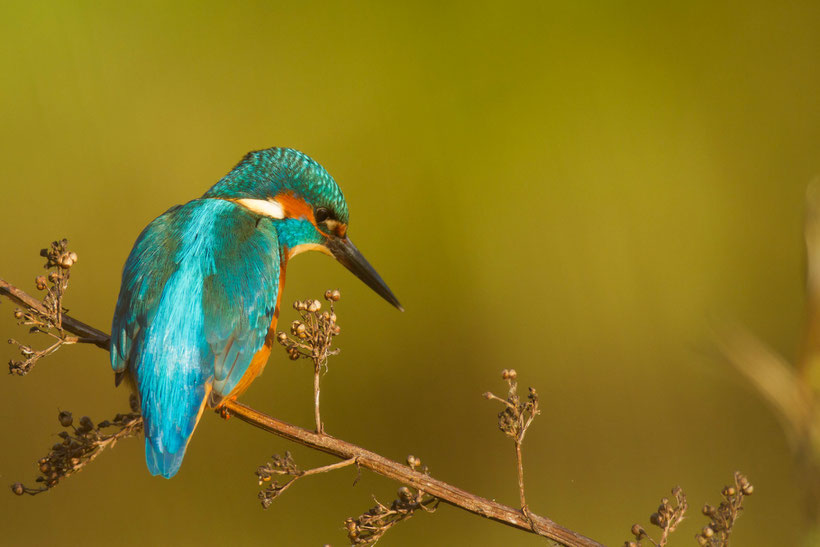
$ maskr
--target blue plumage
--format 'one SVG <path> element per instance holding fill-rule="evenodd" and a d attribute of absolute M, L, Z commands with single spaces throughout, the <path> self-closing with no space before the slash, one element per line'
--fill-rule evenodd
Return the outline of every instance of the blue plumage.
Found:
<path fill-rule="evenodd" d="M 123 270 L 122 283 L 112 327 L 111 363 L 115 372 L 131 374 L 139 394 L 146 435 L 146 460 L 151 473 L 169 478 L 178 472 L 190 438 L 206 405 L 216 406 L 224 397 L 236 397 L 260 371 L 268 357 L 277 312 L 280 282 L 288 258 L 303 249 L 324 248 L 398 307 L 393 295 L 346 237 L 348 210 L 338 186 L 320 165 L 302 153 L 287 149 L 271 149 L 252 153 L 202 197 L 172 208 L 149 224 L 139 236 Z"/>

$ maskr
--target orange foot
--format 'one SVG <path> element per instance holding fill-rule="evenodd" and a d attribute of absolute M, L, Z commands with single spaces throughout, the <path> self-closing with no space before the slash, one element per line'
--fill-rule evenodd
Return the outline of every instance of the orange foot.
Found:
<path fill-rule="evenodd" d="M 231 416 L 231 415 L 227 408 L 223 406 L 218 409 L 219 416 L 220 415 L 223 419 L 228 420 Z"/>

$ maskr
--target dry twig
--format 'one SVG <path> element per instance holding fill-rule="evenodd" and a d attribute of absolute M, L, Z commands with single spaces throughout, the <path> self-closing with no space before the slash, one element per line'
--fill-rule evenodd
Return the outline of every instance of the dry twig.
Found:
<path fill-rule="evenodd" d="M 340 333 L 340 328 L 336 321 L 335 302 L 339 301 L 341 295 L 339 290 L 327 290 L 324 296 L 329 303 L 330 310 L 322 312 L 322 303 L 316 300 L 295 301 L 293 307 L 300 315 L 301 320 L 296 320 L 292 323 L 290 331 L 293 337 L 289 337 L 287 333 L 281 331 L 277 333 L 277 341 L 285 347 L 290 359 L 297 360 L 301 358 L 310 359 L 314 365 L 314 413 L 317 433 L 323 433 L 324 429 L 320 413 L 320 377 L 323 371 L 326 371 L 328 358 L 339 353 L 340 349 L 332 349 L 333 338 Z"/>
<path fill-rule="evenodd" d="M 28 487 L 19 482 L 12 485 L 12 491 L 18 495 L 28 494 L 33 495 L 44 492 L 54 487 L 62 480 L 80 471 L 106 449 L 111 448 L 120 440 L 139 435 L 143 429 L 143 421 L 138 409 L 136 397 L 131 395 L 131 414 L 118 414 L 111 420 L 106 420 L 95 425 L 89 417 L 83 416 L 75 426 L 71 412 L 61 411 L 58 416 L 59 423 L 65 428 L 59 435 L 61 442 L 54 444 L 49 453 L 37 462 L 40 474 L 35 481 L 42 485 L 38 487 Z M 116 429 L 113 433 L 105 431 Z"/>
<path fill-rule="evenodd" d="M 534 388 L 529 387 L 527 398 L 522 401 L 518 394 L 517 373 L 514 369 L 504 369 L 501 377 L 508 383 L 508 394 L 505 400 L 489 392 L 484 393 L 485 399 L 499 401 L 506 406 L 498 415 L 498 427 L 506 435 L 512 438 L 514 442 L 521 510 L 526 517 L 530 519 L 530 512 L 526 501 L 524 485 L 522 453 L 522 444 L 527 431 L 535 418 L 540 412 L 538 405 L 538 395 Z"/>
<path fill-rule="evenodd" d="M 80 341 L 76 336 L 68 335 L 63 328 L 63 298 L 68 286 L 71 268 L 78 260 L 77 254 L 68 250 L 68 243 L 66 239 L 52 242 L 49 248 L 40 250 L 40 255 L 48 260 L 43 267 L 51 271 L 46 275 L 40 275 L 35 280 L 37 289 L 46 292 L 42 301 L 37 307 L 28 306 L 24 309 L 19 308 L 15 310 L 14 315 L 19 324 L 29 326 L 29 332 L 45 334 L 53 339 L 53 343 L 44 349 L 37 350 L 14 339 L 9 339 L 8 342 L 16 346 L 24 359 L 20 361 L 9 360 L 9 373 L 21 376 L 28 374 L 40 359 L 53 353 L 65 344 L 71 344 Z"/>
<path fill-rule="evenodd" d="M 284 456 L 276 454 L 272 456 L 273 461 L 257 468 L 256 473 L 259 485 L 269 483 L 265 489 L 259 492 L 258 496 L 264 509 L 269 508 L 273 501 L 277 498 L 298 479 L 304 477 L 347 467 L 356 463 L 356 459 L 352 458 L 341 462 L 302 471 L 294 461 L 290 452 L 286 451 Z M 275 476 L 285 476 L 290 477 L 283 483 L 277 483 Z"/>

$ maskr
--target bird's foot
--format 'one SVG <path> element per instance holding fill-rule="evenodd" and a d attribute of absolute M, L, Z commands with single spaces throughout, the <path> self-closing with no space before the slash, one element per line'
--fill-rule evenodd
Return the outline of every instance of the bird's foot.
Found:
<path fill-rule="evenodd" d="M 219 416 L 220 415 L 223 419 L 227 420 L 232 416 L 227 408 L 228 407 L 223 406 L 218 409 Z"/>

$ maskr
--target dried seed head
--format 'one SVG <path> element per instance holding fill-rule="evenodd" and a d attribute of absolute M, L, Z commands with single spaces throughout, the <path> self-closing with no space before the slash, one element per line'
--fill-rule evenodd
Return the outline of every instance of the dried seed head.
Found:
<path fill-rule="evenodd" d="M 638 539 L 642 539 L 646 534 L 645 530 L 644 529 L 641 525 L 637 523 L 633 525 L 631 529 L 631 533 Z"/>
<path fill-rule="evenodd" d="M 649 519 L 652 524 L 657 526 L 662 527 L 661 521 L 662 522 L 661 516 L 657 513 L 653 513 L 650 517 Z"/>
<path fill-rule="evenodd" d="M 705 504 L 702 510 L 702 513 L 707 516 L 711 516 L 715 514 L 715 508 L 709 504 Z"/>
<path fill-rule="evenodd" d="M 742 493 L 748 496 L 753 494 L 754 489 L 753 485 L 749 484 L 746 484 L 746 485 L 742 487 Z"/>
<path fill-rule="evenodd" d="M 339 290 L 338 289 L 334 289 L 331 293 L 331 300 L 335 302 L 340 300 L 341 295 Z"/>
<path fill-rule="evenodd" d="M 11 485 L 11 489 L 14 494 L 20 496 L 24 494 L 25 492 L 25 488 L 23 484 L 18 482 Z"/>
<path fill-rule="evenodd" d="M 68 427 L 72 425 L 73 421 L 72 413 L 68 411 L 61 411 L 58 416 L 58 420 L 62 427 Z"/>
<path fill-rule="evenodd" d="M 317 300 L 310 300 L 309 302 L 308 300 L 307 311 L 308 311 L 312 313 L 318 312 L 321 308 L 321 303 Z"/>
<path fill-rule="evenodd" d="M 324 296 L 325 300 L 330 301 L 332 301 L 332 290 L 326 290 L 324 294 Z"/>
<path fill-rule="evenodd" d="M 286 344 L 288 340 L 288 335 L 284 332 L 279 332 L 277 335 L 277 341 L 281 344 Z"/>
<path fill-rule="evenodd" d="M 94 424 L 92 420 L 87 416 L 83 416 L 80 420 L 80 428 L 85 430 L 89 430 L 89 431 L 94 428 Z"/>
<path fill-rule="evenodd" d="M 702 533 L 703 537 L 708 538 L 712 537 L 714 535 L 714 531 L 711 527 L 707 526 L 703 528 Z"/>
<path fill-rule="evenodd" d="M 47 285 L 46 282 L 46 277 L 41 275 L 42 276 L 38 276 L 35 280 L 36 286 L 38 290 L 45 290 Z"/>
<path fill-rule="evenodd" d="M 398 489 L 397 495 L 399 499 L 406 502 L 411 501 L 414 497 L 413 492 L 407 486 L 403 486 Z"/>
<path fill-rule="evenodd" d="M 735 496 L 736 492 L 736 491 L 734 487 L 728 486 L 723 489 L 722 494 L 727 497 Z"/>
<path fill-rule="evenodd" d="M 305 332 L 305 325 L 301 322 L 297 320 L 292 322 L 291 329 L 292 334 L 297 335 Z"/>

